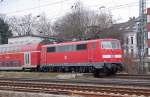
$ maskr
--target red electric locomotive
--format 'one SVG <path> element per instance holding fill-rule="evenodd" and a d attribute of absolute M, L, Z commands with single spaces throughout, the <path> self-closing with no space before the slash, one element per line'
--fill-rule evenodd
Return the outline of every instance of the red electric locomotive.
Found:
<path fill-rule="evenodd" d="M 96 75 L 94 76 L 98 76 L 101 74 L 105 74 L 109 75 L 110 74 L 114 74 L 118 71 L 122 70 L 122 52 L 119 40 L 115 39 L 98 39 L 96 40 L 90 40 L 84 41 L 70 42 L 54 44 L 43 45 L 41 49 L 41 59 L 40 67 L 42 71 L 50 71 L 59 72 L 57 71 L 64 72 L 87 72 L 92 72 Z"/>

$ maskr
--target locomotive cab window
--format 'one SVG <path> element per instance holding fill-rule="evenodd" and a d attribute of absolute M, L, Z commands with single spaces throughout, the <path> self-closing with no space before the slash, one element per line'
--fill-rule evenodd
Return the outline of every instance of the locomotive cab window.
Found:
<path fill-rule="evenodd" d="M 117 41 L 102 41 L 101 45 L 103 49 L 120 49 L 121 48 L 119 42 Z"/>
<path fill-rule="evenodd" d="M 56 50 L 56 48 L 54 47 L 47 47 L 47 52 L 55 52 Z"/>
<path fill-rule="evenodd" d="M 114 41 L 110 42 L 112 43 L 112 48 L 115 49 L 121 49 L 121 47 L 119 43 L 120 42 Z"/>
<path fill-rule="evenodd" d="M 86 50 L 87 48 L 87 44 L 79 44 L 76 46 L 76 50 Z"/>

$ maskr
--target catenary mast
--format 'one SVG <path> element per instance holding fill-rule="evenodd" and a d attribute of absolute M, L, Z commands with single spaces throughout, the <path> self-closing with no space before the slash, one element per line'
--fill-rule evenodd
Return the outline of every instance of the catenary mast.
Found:
<path fill-rule="evenodd" d="M 147 22 L 146 9 L 146 0 L 139 0 L 139 20 L 138 35 L 138 49 L 140 61 L 139 66 L 139 73 L 145 73 L 144 64 L 144 59 L 146 52 L 146 46 L 147 48 L 146 42 L 147 38 L 147 34 L 146 31 L 147 33 L 146 26 Z"/>

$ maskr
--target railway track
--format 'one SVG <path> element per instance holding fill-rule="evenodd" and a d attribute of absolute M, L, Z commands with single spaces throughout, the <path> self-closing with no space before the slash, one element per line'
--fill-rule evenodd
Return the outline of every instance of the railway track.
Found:
<path fill-rule="evenodd" d="M 150 96 L 150 80 L 143 80 L 133 81 L 119 80 L 120 79 L 113 81 L 115 80 L 102 79 L 96 80 L 98 79 L 92 80 L 86 81 L 88 80 L 67 80 L 49 79 L 14 79 L 8 78 L 10 79 L 0 79 L 0 90 L 9 90 L 13 91 L 32 92 L 38 92 L 54 94 L 58 94 L 73 95 L 83 95 L 86 97 L 128 97 L 132 95 L 137 95 L 134 97 L 142 95 L 148 97 L 146 96 Z M 107 82 L 105 81 L 107 80 Z"/>
<path fill-rule="evenodd" d="M 115 78 L 128 79 L 146 79 L 150 80 L 150 75 L 145 75 L 139 74 L 141 75 L 137 74 L 118 74 L 116 75 L 111 77 Z"/>
<path fill-rule="evenodd" d="M 83 95 L 93 95 L 95 96 L 102 95 L 110 94 L 114 93 L 114 95 L 120 93 L 120 96 L 122 96 L 126 94 L 131 95 L 137 94 L 135 95 L 139 96 L 142 95 L 146 96 L 150 96 L 150 89 L 146 88 L 141 88 L 137 89 L 139 88 L 119 87 L 110 86 L 106 86 L 98 85 L 100 86 L 86 85 L 81 85 L 81 84 L 79 85 L 75 84 L 77 85 L 69 84 L 59 84 L 45 83 L 41 83 L 25 82 L 27 83 L 21 82 L 16 82 L 6 81 L 8 82 L 1 81 L 0 84 L 0 89 L 5 90 L 21 91 L 30 92 L 39 92 L 48 93 L 59 94 L 76 95 L 74 94 Z M 113 95 L 111 96 L 113 97 Z M 92 97 L 94 97 L 92 96 L 90 96 Z"/>

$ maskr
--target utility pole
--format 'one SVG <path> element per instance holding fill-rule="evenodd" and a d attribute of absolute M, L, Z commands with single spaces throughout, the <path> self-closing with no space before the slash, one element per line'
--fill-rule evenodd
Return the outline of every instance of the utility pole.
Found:
<path fill-rule="evenodd" d="M 138 49 L 140 61 L 139 66 L 139 73 L 143 74 L 144 72 L 145 74 L 144 61 L 145 55 L 147 44 L 146 46 L 147 35 L 146 30 L 147 32 L 146 27 L 147 22 L 146 9 L 146 0 L 139 0 L 139 20 L 138 35 Z"/>

